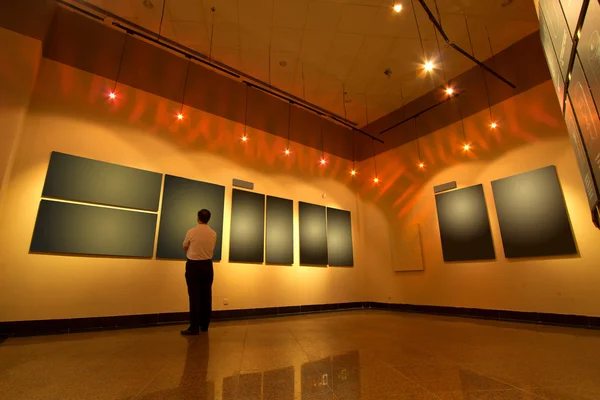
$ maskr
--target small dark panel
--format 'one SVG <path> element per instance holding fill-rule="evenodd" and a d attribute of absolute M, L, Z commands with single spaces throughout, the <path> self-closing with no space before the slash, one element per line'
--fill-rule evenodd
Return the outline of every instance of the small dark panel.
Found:
<path fill-rule="evenodd" d="M 589 4 L 581 32 L 581 36 L 577 46 L 577 52 L 578 52 L 594 98 L 596 103 L 596 106 L 600 108 L 600 2 L 591 0 Z"/>
<path fill-rule="evenodd" d="M 254 184 L 251 182 L 249 182 L 234 178 L 232 183 L 234 187 L 238 187 L 250 190 L 253 190 L 254 188 Z"/>
<path fill-rule="evenodd" d="M 230 246 L 229 261 L 234 262 L 243 262 L 262 263 L 264 260 L 264 243 L 265 195 L 241 190 L 233 189 L 232 199 L 231 218 Z"/>
<path fill-rule="evenodd" d="M 579 126 L 575 117 L 571 103 L 568 94 L 567 96 L 565 107 L 565 120 L 567 128 L 576 157 L 581 176 L 583 181 L 590 210 L 593 210 L 596 206 L 598 199 L 598 192 L 595 180 L 591 172 L 590 163 L 587 156 L 586 150 L 582 141 Z"/>
<path fill-rule="evenodd" d="M 495 259 L 495 254 L 486 204 L 482 184 L 435 195 L 442 247 L 444 261 L 464 261 L 491 260 Z"/>
<path fill-rule="evenodd" d="M 42 253 L 74 254 L 108 256 L 137 257 L 152 257 L 153 253 L 157 218 L 157 214 L 116 209 L 46 200 L 41 200 L 30 249 L 31 252 Z"/>
<path fill-rule="evenodd" d="M 559 67 L 562 73 L 563 80 L 566 81 L 570 59 L 573 48 L 572 36 L 568 28 L 560 3 L 556 0 L 540 0 L 540 13 L 543 17 L 547 25 L 549 34 L 558 60 Z"/>
<path fill-rule="evenodd" d="M 293 236 L 293 201 L 271 196 L 267 196 L 266 202 L 266 262 L 272 264 L 292 265 L 294 261 Z"/>
<path fill-rule="evenodd" d="M 161 174 L 113 164 L 70 155 L 56 152 L 52 152 L 44 186 L 42 196 L 53 198 L 152 211 L 158 210 L 162 178 Z"/>
<path fill-rule="evenodd" d="M 498 180 L 491 182 L 505 254 L 507 258 L 551 256 L 576 254 L 577 251 L 563 195 L 554 165 Z"/>
<path fill-rule="evenodd" d="M 221 259 L 224 205 L 224 193 L 225 189 L 223 186 L 167 175 L 165 179 L 157 249 L 157 258 L 186 260 L 186 254 L 182 247 L 186 232 L 197 224 L 197 214 L 200 209 L 208 209 L 211 213 L 209 225 L 217 234 L 217 240 L 213 260 L 217 261 Z"/>
<path fill-rule="evenodd" d="M 549 69 L 549 70 L 559 102 L 562 111 L 564 107 L 565 87 L 557 56 L 554 48 L 552 42 L 549 30 L 545 21 L 543 12 L 540 12 L 540 36 L 545 56 Z"/>
<path fill-rule="evenodd" d="M 600 178 L 600 119 L 595 107 L 593 99 L 587 83 L 586 77 L 579 61 L 578 57 L 575 57 L 572 70 L 572 77 L 568 90 L 575 116 L 580 128 L 584 145 L 591 163 L 592 171 L 597 183 Z"/>
<path fill-rule="evenodd" d="M 352 237 L 351 214 L 349 211 L 340 210 L 331 208 L 327 208 L 327 233 L 328 257 L 330 266 L 353 266 L 353 246 Z"/>
<path fill-rule="evenodd" d="M 435 194 L 449 190 L 454 189 L 458 186 L 457 185 L 455 181 L 454 181 L 436 186 L 433 189 Z"/>
<path fill-rule="evenodd" d="M 299 202 L 299 221 L 300 265 L 327 265 L 328 261 L 327 236 L 326 223 L 326 207 L 302 202 Z"/>

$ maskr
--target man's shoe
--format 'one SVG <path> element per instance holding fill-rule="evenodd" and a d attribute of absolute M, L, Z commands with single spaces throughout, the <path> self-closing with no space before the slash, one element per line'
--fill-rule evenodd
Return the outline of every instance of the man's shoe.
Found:
<path fill-rule="evenodd" d="M 199 333 L 199 331 L 197 330 L 192 330 L 188 329 L 180 331 L 181 335 L 191 336 L 194 335 L 198 335 Z"/>

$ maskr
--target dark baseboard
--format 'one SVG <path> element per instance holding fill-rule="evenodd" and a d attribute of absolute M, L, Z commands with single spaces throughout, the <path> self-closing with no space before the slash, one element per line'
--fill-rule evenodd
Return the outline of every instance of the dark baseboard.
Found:
<path fill-rule="evenodd" d="M 1 338 L 75 333 L 119 329 L 137 328 L 175 324 L 183 324 L 189 321 L 188 312 L 176 312 L 168 313 L 82 318 L 42 320 L 0 322 L 0 343 L 3 343 Z M 250 309 L 230 310 L 214 310 L 212 317 L 214 321 L 241 320 L 245 319 L 260 318 L 349 310 L 367 308 L 368 302 L 351 302 L 349 303 L 321 304 Z"/>
<path fill-rule="evenodd" d="M 371 309 L 427 314 L 474 318 L 503 321 L 518 322 L 536 324 L 566 326 L 593 329 L 600 329 L 600 317 L 546 313 L 482 309 L 445 306 L 417 305 L 369 302 L 367 307 Z"/>
<path fill-rule="evenodd" d="M 219 310 L 213 311 L 213 321 L 239 320 L 307 314 L 348 310 L 365 309 L 370 309 L 484 319 L 538 324 L 567 326 L 594 329 L 600 329 L 600 317 L 543 313 L 440 306 L 402 304 L 371 302 L 353 302 L 349 303 L 322 304 L 234 310 Z M 16 337 L 74 333 L 119 329 L 137 328 L 186 323 L 188 319 L 188 312 L 169 313 L 64 319 L 24 321 L 0 322 L 0 344 L 8 337 Z"/>

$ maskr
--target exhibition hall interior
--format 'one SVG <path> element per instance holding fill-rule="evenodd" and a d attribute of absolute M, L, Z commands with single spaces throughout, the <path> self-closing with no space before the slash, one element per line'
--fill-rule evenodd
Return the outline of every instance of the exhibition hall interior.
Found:
<path fill-rule="evenodd" d="M 600 400 L 600 0 L 21 0 L 0 2 L 0 400 L 81 399 L 322 400 Z M 210 319 L 197 326 L 198 303 Z"/>

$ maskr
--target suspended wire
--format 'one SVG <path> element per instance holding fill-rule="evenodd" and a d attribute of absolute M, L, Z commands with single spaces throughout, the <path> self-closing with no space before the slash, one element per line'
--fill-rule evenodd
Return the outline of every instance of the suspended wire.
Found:
<path fill-rule="evenodd" d="M 214 29 L 215 23 L 214 24 L 215 18 L 216 7 L 212 7 L 211 10 L 212 14 L 211 31 L 210 41 L 209 54 L 209 62 L 212 62 L 212 49 L 214 33 Z"/>
<path fill-rule="evenodd" d="M 188 63 L 186 71 L 185 79 L 184 83 L 184 87 L 183 91 L 181 109 L 181 113 L 183 113 L 183 107 L 184 107 L 186 91 L 189 74 L 191 63 L 191 58 L 188 57 Z"/>
<path fill-rule="evenodd" d="M 322 156 L 322 160 L 325 160 L 324 145 L 323 125 L 323 123 L 322 118 L 320 118 L 320 130 L 321 140 Z"/>
<path fill-rule="evenodd" d="M 483 67 L 480 66 L 481 73 L 482 75 L 482 79 L 484 84 L 490 117 L 491 120 L 493 120 L 493 117 L 491 108 L 491 104 L 487 82 L 486 76 Z M 475 59 L 474 49 L 471 36 L 469 27 L 468 20 L 465 14 L 463 13 L 465 20 L 466 27 L 472 55 Z"/>
<path fill-rule="evenodd" d="M 460 99 L 455 100 L 457 101 L 458 110 L 461 123 L 462 131 L 463 135 L 463 139 L 466 144 L 467 139 L 466 138 L 466 134 L 463 117 L 461 108 L 460 103 Z"/>
<path fill-rule="evenodd" d="M 444 59 L 441 50 L 439 42 L 439 39 L 437 31 L 434 24 L 434 32 L 438 51 L 438 55 L 439 55 L 442 68 L 443 78 L 444 78 L 444 82 L 447 86 L 448 83 L 445 70 Z"/>
<path fill-rule="evenodd" d="M 375 143 L 375 142 L 372 138 L 373 159 L 374 161 L 374 163 L 375 179 L 378 180 L 378 176 L 376 160 Z"/>
<path fill-rule="evenodd" d="M 130 34 L 126 34 L 124 43 L 121 56 L 120 59 L 116 77 L 113 90 L 113 94 L 116 90 L 117 84 L 119 79 L 125 53 L 128 40 Z"/>
<path fill-rule="evenodd" d="M 488 29 L 486 24 L 485 28 L 488 40 L 488 42 L 492 59 L 492 61 L 494 65 L 495 68 L 496 66 L 495 55 L 493 50 L 491 41 Z"/>
<path fill-rule="evenodd" d="M 246 84 L 245 103 L 245 107 L 244 126 L 244 137 L 246 137 L 247 120 L 248 102 L 248 94 L 249 85 Z"/>
<path fill-rule="evenodd" d="M 419 135 L 417 125 L 417 121 L 418 117 L 415 117 L 414 120 L 414 126 L 416 143 L 418 155 L 419 162 L 422 162 L 420 150 L 419 139 Z"/>
<path fill-rule="evenodd" d="M 291 124 L 291 110 L 292 104 L 293 103 L 289 102 L 288 113 L 288 129 L 287 146 L 287 150 L 289 150 L 290 146 L 290 142 Z"/>
<path fill-rule="evenodd" d="M 434 2 L 438 18 L 439 25 L 442 26 L 442 21 L 440 12 L 438 6 L 437 0 L 434 0 Z"/>
<path fill-rule="evenodd" d="M 421 47 L 422 49 L 424 59 L 426 60 L 426 55 L 425 51 L 422 37 L 420 29 L 416 12 L 416 9 L 414 5 L 414 0 L 411 0 L 411 7 L 412 7 L 415 20 L 417 28 L 419 38 Z"/>
<path fill-rule="evenodd" d="M 162 31 L 163 20 L 164 18 L 165 9 L 166 1 L 168 0 L 163 0 L 163 2 L 161 16 L 159 28 L 158 38 L 159 42 L 161 37 Z"/>
<path fill-rule="evenodd" d="M 404 107 L 405 103 L 403 93 L 402 83 L 401 80 L 399 84 L 400 88 L 401 106 L 402 112 L 402 116 L 404 120 L 405 115 L 405 111 Z"/>
<path fill-rule="evenodd" d="M 305 84 L 304 71 L 304 64 L 302 61 L 301 68 L 302 77 L 303 93 L 303 98 L 306 102 Z"/>
<path fill-rule="evenodd" d="M 354 174 L 355 168 L 355 131 L 352 127 L 352 170 Z M 343 101 L 344 119 L 347 120 L 346 96 L 345 85 L 345 84 L 343 84 Z"/>

